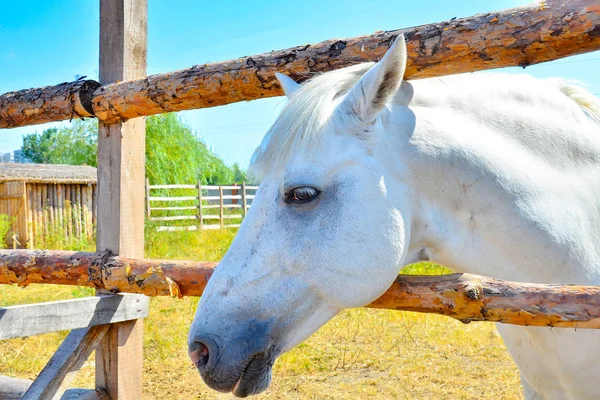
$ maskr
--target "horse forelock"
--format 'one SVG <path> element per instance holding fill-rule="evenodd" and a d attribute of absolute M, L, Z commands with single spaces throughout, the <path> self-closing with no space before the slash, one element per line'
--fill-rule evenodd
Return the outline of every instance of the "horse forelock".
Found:
<path fill-rule="evenodd" d="M 334 111 L 339 99 L 344 96 L 373 65 L 373 63 L 365 63 L 354 66 L 333 71 L 314 77 L 302 85 L 289 99 L 283 110 L 265 136 L 261 144 L 255 151 L 251 161 L 250 172 L 257 177 L 263 177 L 272 171 L 282 171 L 292 155 L 300 153 L 305 154 L 309 153 L 315 149 L 323 136 L 324 128 Z"/>

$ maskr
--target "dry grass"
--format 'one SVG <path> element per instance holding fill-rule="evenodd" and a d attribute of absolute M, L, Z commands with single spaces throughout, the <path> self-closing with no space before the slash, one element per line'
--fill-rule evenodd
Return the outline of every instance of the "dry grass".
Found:
<path fill-rule="evenodd" d="M 517 369 L 508 355 L 493 325 L 483 323 L 464 325 L 448 318 L 432 315 L 380 310 L 356 309 L 346 311 L 331 321 L 307 341 L 279 359 L 274 368 L 273 382 L 269 390 L 257 398 L 265 399 L 522 399 Z M 186 348 L 187 332 L 197 304 L 197 298 L 182 299 L 152 298 L 149 318 L 145 319 L 144 352 L 144 392 L 157 399 L 230 399 L 231 395 L 218 394 L 205 387 L 187 357 Z M 221 232 L 147 234 L 147 257 L 218 260 L 229 245 L 235 232 Z M 56 333 L 0 342 L 0 374 L 34 378 L 58 346 L 65 333 Z M 17 304 L 85 296 L 92 293 L 81 288 L 32 286 L 26 289 L 0 286 L 0 305 Z M 73 383 L 81 387 L 93 387 L 93 361 L 88 361 Z M 437 267 L 423 265 L 410 268 L 411 273 L 440 273 Z"/>

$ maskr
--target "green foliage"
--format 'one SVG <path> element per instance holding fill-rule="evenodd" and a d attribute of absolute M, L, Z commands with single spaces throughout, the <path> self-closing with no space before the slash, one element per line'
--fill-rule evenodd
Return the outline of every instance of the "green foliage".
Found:
<path fill-rule="evenodd" d="M 5 242 L 7 238 L 7 236 L 11 228 L 13 220 L 9 215 L 5 214 L 0 214 L 0 249 L 6 248 L 6 244 Z"/>
<path fill-rule="evenodd" d="M 234 172 L 213 152 L 203 143 L 199 137 L 173 113 L 147 117 L 146 128 L 146 175 L 149 179 L 151 184 L 170 184 L 174 183 L 189 184 L 202 180 L 204 184 L 227 184 L 232 182 L 234 178 Z"/>
<path fill-rule="evenodd" d="M 93 119 L 77 120 L 70 126 L 58 128 L 50 128 L 45 130 L 40 134 L 35 133 L 24 136 L 22 150 L 25 156 L 35 163 L 79 165 L 84 165 L 97 166 L 96 154 L 97 142 L 97 121 Z"/>
<path fill-rule="evenodd" d="M 223 184 L 240 183 L 247 179 L 245 171 L 236 163 L 231 168 L 202 141 L 192 129 L 181 121 L 176 114 L 170 113 L 148 117 L 146 121 L 146 175 L 152 184 L 191 184 L 201 180 L 205 184 Z M 35 163 L 82 165 L 97 166 L 97 121 L 92 119 L 74 121 L 70 126 L 46 129 L 41 134 L 35 133 L 27 135 L 23 138 L 22 152 Z"/>

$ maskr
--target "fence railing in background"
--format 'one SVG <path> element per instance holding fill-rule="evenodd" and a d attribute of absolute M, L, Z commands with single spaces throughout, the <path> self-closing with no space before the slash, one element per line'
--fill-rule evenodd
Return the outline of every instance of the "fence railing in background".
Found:
<path fill-rule="evenodd" d="M 189 184 L 152 185 L 146 179 L 146 213 L 148 220 L 163 223 L 155 228 L 159 231 L 168 231 L 214 229 L 239 227 L 253 201 L 258 186 L 246 185 L 244 181 L 241 185 L 202 185 L 199 181 L 197 185 Z"/>

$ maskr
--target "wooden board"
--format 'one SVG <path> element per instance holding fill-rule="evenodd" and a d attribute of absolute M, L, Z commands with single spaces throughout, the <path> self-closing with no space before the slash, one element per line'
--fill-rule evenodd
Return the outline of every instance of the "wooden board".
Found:
<path fill-rule="evenodd" d="M 144 317 L 148 315 L 149 302 L 147 296 L 133 295 L 111 295 L 107 296 L 94 297 L 5 307 L 0 309 L 0 340 L 29 336 L 45 333 L 67 330 L 125 321 Z"/>

